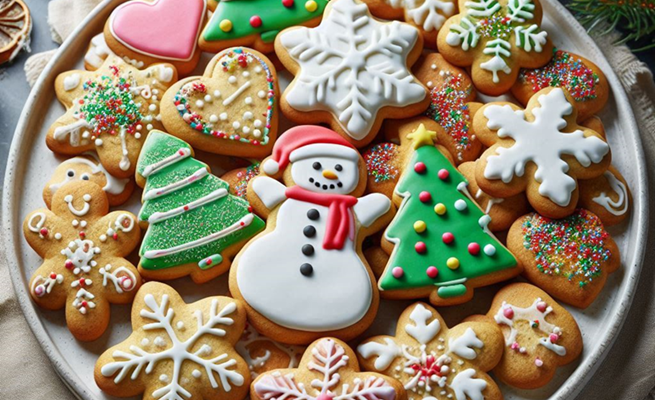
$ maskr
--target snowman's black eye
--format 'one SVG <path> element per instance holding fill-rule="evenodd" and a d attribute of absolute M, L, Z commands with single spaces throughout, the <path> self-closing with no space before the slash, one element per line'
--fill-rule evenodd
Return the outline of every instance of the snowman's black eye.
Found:
<path fill-rule="evenodd" d="M 85 175 L 82 175 L 81 179 L 87 181 L 90 179 L 88 174 L 83 174 Z"/>
<path fill-rule="evenodd" d="M 335 170 L 340 171 L 344 170 L 343 169 L 343 168 L 340 164 L 336 164 L 335 166 Z"/>
<path fill-rule="evenodd" d="M 68 170 L 67 172 L 67 176 L 70 177 L 74 177 L 75 175 L 75 171 L 71 169 L 72 170 Z"/>
<path fill-rule="evenodd" d="M 322 166 L 321 165 L 319 162 L 314 162 L 313 164 L 313 168 L 316 170 L 320 170 Z"/>

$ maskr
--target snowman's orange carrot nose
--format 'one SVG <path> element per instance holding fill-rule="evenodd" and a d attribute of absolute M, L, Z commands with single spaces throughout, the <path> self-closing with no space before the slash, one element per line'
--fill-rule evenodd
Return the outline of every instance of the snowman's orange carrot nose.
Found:
<path fill-rule="evenodd" d="M 331 171 L 333 170 L 327 170 L 327 169 L 322 172 L 323 177 L 328 178 L 326 179 L 334 180 L 338 179 L 338 177 L 335 172 Z"/>

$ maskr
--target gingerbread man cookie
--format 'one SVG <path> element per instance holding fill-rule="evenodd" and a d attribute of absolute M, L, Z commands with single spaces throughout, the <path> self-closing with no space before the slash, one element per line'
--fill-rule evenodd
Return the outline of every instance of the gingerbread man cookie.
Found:
<path fill-rule="evenodd" d="M 269 154 L 277 136 L 279 87 L 275 67 L 263 54 L 246 48 L 239 47 L 228 49 L 216 55 L 208 65 L 203 76 L 195 76 L 179 81 L 167 91 L 162 101 L 162 112 L 163 122 L 168 132 L 186 141 L 196 148 L 218 154 L 254 158 L 263 158 Z"/>
<path fill-rule="evenodd" d="M 123 304 L 131 302 L 142 281 L 137 270 L 125 257 L 137 246 L 140 235 L 140 229 L 133 214 L 123 211 L 108 212 L 109 206 L 107 198 L 101 187 L 94 183 L 82 180 L 67 183 L 57 190 L 51 201 L 52 210 L 40 209 L 27 215 L 22 226 L 27 242 L 44 260 L 30 280 L 30 294 L 37 305 L 49 310 L 66 309 L 66 323 L 77 340 L 91 341 L 100 337 L 108 327 L 110 316 L 110 303 Z"/>
<path fill-rule="evenodd" d="M 521 68 L 537 68 L 546 64 L 552 57 L 552 44 L 545 31 L 541 30 L 542 10 L 539 0 L 481 0 L 477 1 L 459 0 L 459 14 L 448 19 L 438 35 L 437 42 L 440 54 L 452 64 L 463 67 L 471 67 L 471 77 L 476 87 L 480 92 L 494 96 L 500 95 L 508 91 L 516 81 Z"/>
<path fill-rule="evenodd" d="M 463 400 L 472 399 L 499 400 L 503 398 L 500 389 L 487 373 L 498 364 L 503 353 L 503 338 L 498 329 L 492 324 L 484 322 L 464 322 L 450 329 L 436 310 L 424 303 L 415 303 L 407 308 L 399 318 L 396 330 L 396 336 L 376 336 L 365 340 L 357 349 L 359 361 L 364 370 L 379 372 L 385 375 L 399 380 L 404 386 L 410 400 L 434 399 L 450 399 Z"/>
<path fill-rule="evenodd" d="M 292 369 L 279 369 L 267 372 L 259 376 L 251 385 L 251 399 L 256 400 L 269 400 L 285 398 L 290 398 L 310 400 L 329 400 L 333 399 L 350 400 L 407 400 L 407 394 L 401 383 L 394 379 L 377 373 L 360 371 L 355 353 L 342 341 L 332 338 L 322 338 L 311 344 L 305 352 L 298 368 Z"/>
<path fill-rule="evenodd" d="M 144 70 L 139 70 L 126 64 L 116 57 L 108 57 L 97 71 L 74 70 L 60 74 L 55 81 L 55 90 L 59 100 L 67 109 L 66 113 L 55 121 L 47 133 L 46 143 L 50 149 L 56 153 L 71 155 L 78 155 L 91 150 L 96 150 L 105 169 L 112 175 L 119 178 L 127 178 L 133 176 L 138 155 L 148 132 L 155 128 L 162 129 L 159 102 L 165 91 L 177 78 L 177 72 L 171 64 L 156 64 Z"/>
<path fill-rule="evenodd" d="M 282 96 L 281 107 L 284 114 L 294 122 L 306 124 L 325 122 L 346 139 L 358 147 L 365 146 L 373 140 L 385 118 L 397 119 L 417 115 L 427 108 L 429 101 L 426 88 L 412 74 L 410 68 L 418 58 L 422 49 L 422 37 L 414 26 L 396 21 L 382 22 L 372 17 L 366 5 L 357 0 L 333 0 L 328 4 L 323 21 L 317 28 L 296 27 L 287 29 L 276 38 L 276 52 L 284 65 L 295 77 Z"/>
<path fill-rule="evenodd" d="M 479 140 L 488 147 L 476 164 L 476 182 L 483 191 L 494 197 L 505 198 L 524 192 L 533 208 L 542 215 L 552 218 L 561 218 L 571 214 L 577 205 L 579 193 L 577 180 L 594 178 L 605 173 L 611 162 L 610 147 L 600 133 L 577 124 L 574 102 L 568 93 L 559 88 L 546 88 L 534 95 L 524 111 L 509 102 L 488 103 L 474 116 L 474 130 Z"/>
<path fill-rule="evenodd" d="M 108 396 L 131 397 L 143 393 L 143 399 L 173 399 L 242 400 L 247 394 L 250 377 L 247 365 L 234 348 L 246 324 L 246 315 L 242 303 L 232 298 L 220 296 L 208 297 L 188 305 L 173 288 L 161 283 L 149 282 L 140 289 L 132 307 L 132 333 L 127 339 L 104 352 L 95 364 L 94 376 L 97 384 Z"/>

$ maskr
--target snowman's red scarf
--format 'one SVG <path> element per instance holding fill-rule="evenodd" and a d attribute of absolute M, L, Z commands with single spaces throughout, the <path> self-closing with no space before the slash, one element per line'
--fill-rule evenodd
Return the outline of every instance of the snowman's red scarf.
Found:
<path fill-rule="evenodd" d="M 328 218 L 323 243 L 323 248 L 327 250 L 342 249 L 348 235 L 351 225 L 352 216 L 350 210 L 358 201 L 356 197 L 348 195 L 318 193 L 309 191 L 298 186 L 293 186 L 286 189 L 285 193 L 286 197 L 300 201 L 307 202 L 323 206 L 328 208 Z"/>

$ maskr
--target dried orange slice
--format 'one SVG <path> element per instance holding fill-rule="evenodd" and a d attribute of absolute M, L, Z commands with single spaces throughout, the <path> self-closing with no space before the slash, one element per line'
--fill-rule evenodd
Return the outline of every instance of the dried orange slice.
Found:
<path fill-rule="evenodd" d="M 29 45 L 32 22 L 29 10 L 22 0 L 0 0 L 0 64 L 14 59 L 21 49 L 25 48 Z"/>

